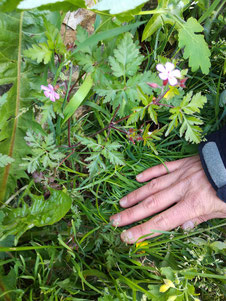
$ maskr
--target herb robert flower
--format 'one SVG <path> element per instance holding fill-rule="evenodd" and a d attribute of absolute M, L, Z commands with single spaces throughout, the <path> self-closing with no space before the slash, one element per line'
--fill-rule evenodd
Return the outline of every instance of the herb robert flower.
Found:
<path fill-rule="evenodd" d="M 173 63 L 168 62 L 164 65 L 160 64 L 157 64 L 156 69 L 160 72 L 159 75 L 160 79 L 162 79 L 165 86 L 169 81 L 169 84 L 172 86 L 178 85 L 178 80 L 176 79 L 181 77 L 181 73 L 180 70 L 176 69 Z"/>
<path fill-rule="evenodd" d="M 44 91 L 44 95 L 48 98 L 53 102 L 55 102 L 55 100 L 60 98 L 59 94 L 55 92 L 54 87 L 50 84 L 48 84 L 48 86 L 41 85 L 41 89 Z"/>

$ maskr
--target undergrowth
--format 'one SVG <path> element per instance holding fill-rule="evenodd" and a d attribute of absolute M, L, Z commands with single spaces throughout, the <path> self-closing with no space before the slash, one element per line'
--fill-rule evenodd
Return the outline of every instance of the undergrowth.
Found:
<path fill-rule="evenodd" d="M 1 74 L 0 125 L 0 300 L 61 300 L 136 301 L 225 300 L 225 246 L 224 221 L 216 219 L 208 221 L 187 232 L 179 228 L 169 232 L 161 232 L 159 236 L 134 245 L 127 245 L 120 240 L 121 229 L 112 226 L 108 218 L 121 210 L 118 200 L 142 185 L 135 180 L 135 176 L 149 167 L 198 154 L 198 143 L 203 140 L 206 134 L 218 129 L 225 123 L 225 50 L 223 6 L 221 1 L 158 1 L 158 6 L 149 11 L 149 1 L 126 1 L 126 9 L 117 1 L 100 1 L 92 9 L 96 14 L 93 34 L 89 36 L 85 29 L 78 27 L 74 45 L 65 45 L 60 29 L 66 11 L 86 7 L 84 0 L 53 2 L 33 1 L 0 1 L 0 70 Z M 172 84 L 172 79 L 162 80 L 156 66 L 167 67 L 167 63 L 174 67 L 176 85 Z"/>

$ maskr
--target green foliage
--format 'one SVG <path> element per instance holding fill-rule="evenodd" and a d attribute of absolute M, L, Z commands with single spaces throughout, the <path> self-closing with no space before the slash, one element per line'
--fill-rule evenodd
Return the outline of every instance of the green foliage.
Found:
<path fill-rule="evenodd" d="M 189 59 L 189 65 L 194 73 L 200 67 L 204 74 L 208 74 L 211 65 L 209 57 L 210 57 L 210 51 L 207 44 L 204 39 L 204 36 L 198 33 L 202 32 L 203 28 L 197 21 L 197 20 L 191 17 L 187 21 L 186 23 L 181 24 L 181 28 L 179 30 L 179 47 L 184 49 L 184 53 L 183 55 L 185 59 Z"/>
<path fill-rule="evenodd" d="M 111 77 L 109 74 L 103 75 L 99 78 L 94 88 L 97 94 L 104 97 L 104 103 L 110 102 L 115 110 L 120 104 L 120 108 L 117 114 L 121 117 L 125 116 L 131 113 L 131 111 L 138 103 L 139 99 L 137 93 L 137 88 L 139 87 L 147 93 L 151 93 L 151 88 L 146 84 L 148 81 L 152 81 L 157 80 L 155 75 L 148 71 L 142 73 L 138 72 L 139 66 L 143 59 L 142 55 L 139 53 L 139 49 L 137 45 L 133 42 L 131 34 L 127 33 L 118 43 L 116 50 L 114 52 L 114 57 L 109 57 L 109 62 L 111 69 Z"/>
<path fill-rule="evenodd" d="M 202 140 L 200 124 L 204 123 L 205 132 L 219 128 L 225 117 L 223 86 L 224 42 L 219 33 L 224 24 L 216 9 L 219 0 L 214 1 L 209 10 L 207 1 L 199 2 L 192 10 L 185 0 L 158 1 L 163 6 L 151 11 L 142 13 L 141 8 L 145 1 L 99 1 L 97 5 L 100 10 L 94 25 L 95 32 L 91 35 L 78 26 L 75 45 L 66 50 L 59 33 L 62 15 L 38 10 L 46 8 L 68 10 L 83 5 L 84 1 L 45 1 L 48 5 L 42 5 L 43 1 L 0 1 L 0 10 L 15 9 L 19 2 L 25 5 L 36 5 L 38 9 L 24 12 L 21 36 L 21 48 L 19 42 L 19 13 L 1 14 L 0 30 L 0 91 L 6 91 L 0 99 L 0 162 L 6 163 L 11 157 L 14 161 L 0 169 L 0 192 L 2 188 L 2 176 L 7 166 L 11 172 L 7 180 L 7 191 L 4 195 L 5 204 L 0 207 L 0 300 L 75 300 L 126 301 L 131 300 L 186 301 L 195 299 L 221 301 L 225 299 L 223 283 L 225 245 L 222 234 L 224 223 L 219 220 L 213 220 L 188 232 L 178 229 L 147 241 L 145 247 L 128 246 L 120 241 L 121 228 L 112 227 L 108 217 L 120 210 L 118 200 L 142 185 L 135 180 L 135 175 L 148 168 L 164 162 L 176 160 L 195 153 L 197 148 L 189 143 Z M 177 34 L 184 30 L 191 43 L 198 37 L 201 47 L 205 49 L 205 42 L 202 36 L 202 28 L 195 19 L 204 20 L 205 36 L 210 43 L 211 59 L 211 76 L 183 70 L 186 64 L 183 58 L 188 51 L 189 65 L 208 73 L 208 53 L 206 50 L 207 63 L 195 56 L 187 42 L 181 44 L 178 52 Z M 174 87 L 164 86 L 156 74 L 156 64 L 172 61 L 187 79 L 186 83 L 187 89 L 183 86 L 185 79 Z M 150 14 L 153 23 L 149 30 L 153 30 L 149 40 L 141 42 L 142 28 L 137 29 L 143 22 L 123 24 L 136 15 Z M 43 95 L 39 85 L 51 83 L 62 97 L 53 103 Z M 7 150 L 12 134 L 12 124 L 18 121 L 12 156 Z M 49 52 L 49 57 L 35 50 L 41 45 Z M 25 167 L 30 172 L 37 170 L 31 177 L 24 172 Z M 19 47 L 22 60 L 18 64 Z M 151 88 L 147 83 L 155 83 L 155 88 Z M 184 11 L 188 22 L 183 20 Z M 18 93 L 18 77 L 20 81 L 20 88 Z"/>
<path fill-rule="evenodd" d="M 45 35 L 47 40 L 46 42 L 38 43 L 37 45 L 33 44 L 31 48 L 27 49 L 24 51 L 24 55 L 32 59 L 37 61 L 37 63 L 43 62 L 44 64 L 48 64 L 55 53 L 63 55 L 66 54 L 66 48 L 62 40 L 59 30 L 54 25 L 49 22 L 45 20 L 44 25 L 45 23 L 45 30 L 46 28 Z"/>
<path fill-rule="evenodd" d="M 109 62 L 112 70 L 112 74 L 116 77 L 123 77 L 124 79 L 127 77 L 134 76 L 137 72 L 144 58 L 140 55 L 138 46 L 134 43 L 133 44 L 132 36 L 128 33 L 126 33 L 123 38 L 120 42 L 117 47 L 114 51 L 114 57 L 109 57 Z"/>
<path fill-rule="evenodd" d="M 24 51 L 24 55 L 34 60 L 37 60 L 37 63 L 39 63 L 43 61 L 45 65 L 46 64 L 49 63 L 53 54 L 53 52 L 51 51 L 46 43 L 40 43 L 37 45 L 32 45 L 32 48 L 29 49 Z"/>
<path fill-rule="evenodd" d="M 185 139 L 192 143 L 199 143 L 201 139 L 201 134 L 202 130 L 198 125 L 203 124 L 203 121 L 194 114 L 199 113 L 201 109 L 207 101 L 206 97 L 201 95 L 201 93 L 198 93 L 192 97 L 192 91 L 185 96 L 180 104 L 181 105 L 171 109 L 170 110 L 171 115 L 170 118 L 172 120 L 169 124 L 166 134 L 166 136 L 175 128 L 176 128 L 180 122 L 182 124 L 180 130 L 180 137 L 185 133 Z"/>
<path fill-rule="evenodd" d="M 63 191 L 59 191 L 49 188 L 51 194 L 47 201 L 42 195 L 37 195 L 29 194 L 31 200 L 31 204 L 30 206 L 23 201 L 21 207 L 16 208 L 6 209 L 3 211 L 5 215 L 1 225 L 0 234 L 0 240 L 4 240 L 7 236 L 11 235 L 15 235 L 15 244 L 17 244 L 20 237 L 28 230 L 34 227 L 43 227 L 47 225 L 51 225 L 57 222 L 64 217 L 69 210 L 71 206 L 71 198 Z"/>
<path fill-rule="evenodd" d="M 114 166 L 121 165 L 125 165 L 124 157 L 123 154 L 118 151 L 118 149 L 122 147 L 119 143 L 115 142 L 111 142 L 105 141 L 105 143 L 101 137 L 102 136 L 98 136 L 98 140 L 97 141 L 91 138 L 88 138 L 77 136 L 78 140 L 84 145 L 88 147 L 88 148 L 92 150 L 92 155 L 88 157 L 84 160 L 86 161 L 90 161 L 89 165 L 88 163 L 88 167 L 91 177 L 95 174 L 100 172 L 101 170 L 106 169 L 106 162 L 104 162 L 104 158 L 108 160 Z"/>
<path fill-rule="evenodd" d="M 28 173 L 32 173 L 36 171 L 36 170 L 40 170 L 42 171 L 47 169 L 48 168 L 52 168 L 56 167 L 60 163 L 58 162 L 64 158 L 64 154 L 58 151 L 58 149 L 56 145 L 55 146 L 55 142 L 53 134 L 50 134 L 46 136 L 44 136 L 40 133 L 36 133 L 31 131 L 32 130 L 28 130 L 24 139 L 27 143 L 31 149 L 30 151 L 31 155 L 22 159 L 27 162 L 19 164 L 19 165 L 26 168 Z"/>

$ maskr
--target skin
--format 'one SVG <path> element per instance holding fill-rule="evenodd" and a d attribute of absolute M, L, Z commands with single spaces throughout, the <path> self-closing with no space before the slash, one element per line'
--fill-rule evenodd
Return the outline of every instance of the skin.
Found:
<path fill-rule="evenodd" d="M 148 217 L 155 215 L 148 221 L 122 232 L 121 237 L 122 241 L 130 244 L 150 238 L 159 235 L 159 233 L 155 233 L 142 239 L 138 239 L 142 236 L 147 235 L 153 230 L 168 231 L 180 226 L 185 229 L 191 228 L 201 223 L 214 218 L 226 218 L 226 204 L 216 196 L 216 192 L 208 180 L 203 170 L 199 156 L 194 156 L 187 158 L 170 162 L 164 162 L 169 171 L 169 174 L 163 164 L 147 169 L 136 177 L 137 181 L 142 183 L 151 180 L 146 185 L 130 193 L 119 201 L 122 208 L 127 208 L 120 213 L 113 215 L 110 219 L 114 226 L 121 227 L 141 220 Z"/>

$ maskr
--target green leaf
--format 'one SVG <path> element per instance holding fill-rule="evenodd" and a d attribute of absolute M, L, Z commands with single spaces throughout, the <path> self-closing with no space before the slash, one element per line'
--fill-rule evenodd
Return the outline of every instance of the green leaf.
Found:
<path fill-rule="evenodd" d="M 9 301 L 13 300 L 17 300 L 15 298 L 15 293 L 12 291 L 16 290 L 17 276 L 15 271 L 12 267 L 7 275 L 2 275 L 1 271 L 0 274 L 0 296 L 4 296 L 0 299 Z"/>
<path fill-rule="evenodd" d="M 132 35 L 129 33 L 125 33 L 124 37 L 123 38 L 119 43 L 117 47 L 118 48 L 114 50 L 114 57 L 109 57 L 109 60 L 114 76 L 119 77 L 123 76 L 124 78 L 127 77 L 135 75 L 139 67 L 143 60 L 143 56 L 139 53 L 139 47 L 134 43 L 133 42 Z"/>
<path fill-rule="evenodd" d="M 146 110 L 146 107 L 136 107 L 132 110 L 134 110 L 132 114 L 130 116 L 127 121 L 127 125 L 131 124 L 132 123 L 139 121 L 137 120 L 142 120 L 144 118 Z"/>
<path fill-rule="evenodd" d="M 19 9 L 24 10 L 37 8 L 45 10 L 52 10 L 56 11 L 56 10 L 70 11 L 74 11 L 80 8 L 86 8 L 86 5 L 84 0 L 37 0 L 36 1 L 30 0 L 22 0 L 24 1 L 20 1 L 19 5 L 16 7 Z"/>
<path fill-rule="evenodd" d="M 199 66 L 204 74 L 209 74 L 209 69 L 211 65 L 210 60 L 210 51 L 207 44 L 204 39 L 204 35 L 200 34 L 203 30 L 203 28 L 194 17 L 190 17 L 186 23 L 181 23 L 181 27 L 179 30 L 179 47 L 184 49 L 184 53 L 183 55 L 185 59 L 189 58 L 189 65 L 193 72 L 198 71 Z"/>
<path fill-rule="evenodd" d="M 3 221 L 2 226 L 0 230 L 0 238 L 1 240 L 5 239 L 8 235 L 15 235 L 15 244 L 17 244 L 18 240 L 21 236 L 24 233 L 35 226 L 38 227 L 42 227 L 47 225 L 51 225 L 57 222 L 64 217 L 71 207 L 72 200 L 65 192 L 53 189 L 49 189 L 51 194 L 47 201 L 45 200 L 43 195 L 38 196 L 32 194 L 30 195 L 32 203 L 29 207 L 24 201 L 21 208 L 12 208 L 5 212 L 5 217 Z"/>
<path fill-rule="evenodd" d="M 10 164 L 15 161 L 14 159 L 6 155 L 4 155 L 0 153 L 0 167 L 4 167 L 8 165 L 9 164 Z"/>
<path fill-rule="evenodd" d="M 39 63 L 43 61 L 45 65 L 46 64 L 49 63 L 53 54 L 53 51 L 49 49 L 48 45 L 45 43 L 40 43 L 37 45 L 32 45 L 32 48 L 30 48 L 24 51 L 24 54 L 25 56 L 37 61 L 37 63 Z"/>
<path fill-rule="evenodd" d="M 148 108 L 148 112 L 150 116 L 150 117 L 155 124 L 158 124 L 157 118 L 157 114 L 156 109 L 158 109 L 158 106 L 153 104 L 154 105 L 150 105 Z"/>
<path fill-rule="evenodd" d="M 64 113 L 65 118 L 63 123 L 65 123 L 74 113 L 84 100 L 88 94 L 91 88 L 92 88 L 93 82 L 91 75 L 89 74 L 84 81 L 78 90 L 70 100 L 70 101 L 65 108 Z"/>

